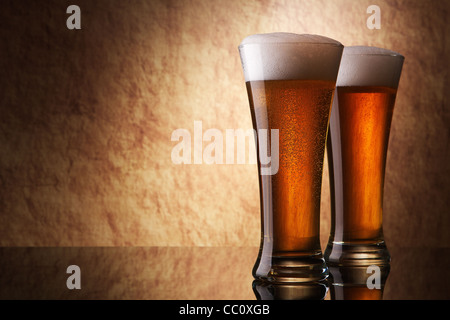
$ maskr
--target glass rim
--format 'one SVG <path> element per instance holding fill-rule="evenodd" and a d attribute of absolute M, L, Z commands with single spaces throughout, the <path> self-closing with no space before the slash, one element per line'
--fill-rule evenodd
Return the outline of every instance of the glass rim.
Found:
<path fill-rule="evenodd" d="M 346 53 L 345 55 L 348 56 L 371 56 L 386 57 L 399 58 L 403 59 L 405 58 L 403 55 L 399 54 L 377 54 L 371 53 L 373 54 L 365 53 Z M 344 54 L 342 55 L 344 56 Z"/>
<path fill-rule="evenodd" d="M 334 43 L 314 42 L 300 42 L 289 41 L 285 42 L 267 42 L 261 43 L 255 42 L 243 44 L 239 44 L 238 48 L 241 48 L 245 46 L 252 45 L 270 46 L 277 45 L 275 46 L 284 45 L 325 45 L 337 47 L 346 47 L 341 43 Z"/>
<path fill-rule="evenodd" d="M 388 57 L 404 59 L 405 57 L 401 54 L 397 52 L 383 48 L 379 47 L 369 46 L 345 46 L 342 56 L 371 56 Z M 369 48 L 385 50 L 387 52 L 349 52 L 345 50 L 347 48 Z"/>

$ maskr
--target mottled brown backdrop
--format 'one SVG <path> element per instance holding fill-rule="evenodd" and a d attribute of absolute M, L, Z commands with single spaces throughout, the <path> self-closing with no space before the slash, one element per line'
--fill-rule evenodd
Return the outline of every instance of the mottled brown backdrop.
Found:
<path fill-rule="evenodd" d="M 194 133 L 194 121 L 202 121 L 203 129 L 251 128 L 250 112 L 237 47 L 241 40 L 249 34 L 280 31 L 319 34 L 339 40 L 345 45 L 370 45 L 383 47 L 400 52 L 406 57 L 392 124 L 385 182 L 384 227 L 388 246 L 450 247 L 449 195 L 450 191 L 450 162 L 449 143 L 450 107 L 448 98 L 450 49 L 449 1 L 402 0 L 240 1 L 199 0 L 195 1 L 127 1 L 111 0 L 89 1 L 4 1 L 0 5 L 0 246 L 258 246 L 260 225 L 257 170 L 255 165 L 177 165 L 171 162 L 171 152 L 177 142 L 170 141 L 172 132 L 180 127 Z M 322 243 L 326 243 L 330 225 L 328 169 L 324 168 L 321 217 Z M 381 7 L 381 30 L 368 30 L 366 7 L 375 3 Z M 81 30 L 68 30 L 66 9 L 71 3 L 81 7 Z"/>

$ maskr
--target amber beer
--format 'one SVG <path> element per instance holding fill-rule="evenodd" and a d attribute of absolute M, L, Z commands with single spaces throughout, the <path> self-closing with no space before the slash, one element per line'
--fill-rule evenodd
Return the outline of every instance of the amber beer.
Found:
<path fill-rule="evenodd" d="M 280 128 L 279 137 L 279 168 L 277 174 L 269 177 L 272 188 L 262 188 L 262 198 L 271 199 L 273 238 L 273 248 L 275 256 L 306 251 L 320 254 L 319 231 L 319 211 L 324 151 L 331 101 L 335 86 L 332 81 L 308 80 L 269 80 L 265 81 L 247 81 L 247 89 L 250 97 L 250 107 L 254 124 L 257 126 L 256 119 L 264 114 L 270 128 Z"/>
<path fill-rule="evenodd" d="M 328 265 L 381 265 L 390 263 L 390 256 L 384 240 L 382 224 L 383 206 L 383 191 L 389 134 L 399 79 L 404 58 L 397 53 L 385 49 L 369 47 L 345 47 L 337 82 L 336 96 L 334 101 L 327 144 L 330 177 L 332 220 L 330 239 L 325 254 Z"/>
<path fill-rule="evenodd" d="M 239 47 L 243 66 L 254 129 L 279 129 L 278 141 L 268 140 L 272 143 L 278 143 L 278 170 L 270 175 L 260 174 L 261 239 L 260 251 L 253 270 L 253 276 L 257 279 L 276 282 L 303 282 L 324 279 L 328 273 L 322 254 L 319 235 L 320 221 L 320 198 L 324 152 L 332 98 L 334 93 L 336 79 L 343 47 L 340 43 L 328 38 L 317 36 L 279 33 L 275 34 L 255 35 L 246 38 Z M 261 152 L 272 148 L 258 143 L 258 161 L 260 173 L 263 167 L 259 160 Z"/>

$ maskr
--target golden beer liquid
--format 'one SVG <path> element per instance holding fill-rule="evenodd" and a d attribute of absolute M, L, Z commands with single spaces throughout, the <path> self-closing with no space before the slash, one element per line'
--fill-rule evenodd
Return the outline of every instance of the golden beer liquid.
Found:
<path fill-rule="evenodd" d="M 340 126 L 340 140 L 335 136 L 331 135 L 328 140 L 328 145 L 330 176 L 335 181 L 330 181 L 331 191 L 332 213 L 331 241 L 349 243 L 375 243 L 383 238 L 382 230 L 383 192 L 386 159 L 389 135 L 397 88 L 369 86 L 367 87 L 337 87 L 338 111 Z M 336 197 L 335 186 L 339 186 L 342 190 L 342 197 Z M 341 157 L 335 157 L 330 156 L 337 150 Z M 342 168 L 342 172 L 332 172 L 337 168 Z"/>
<path fill-rule="evenodd" d="M 319 233 L 320 223 L 320 201 L 323 161 L 332 98 L 334 93 L 335 83 L 330 81 L 308 80 L 268 80 L 264 81 L 250 81 L 246 83 L 254 128 L 279 129 L 279 169 L 275 175 L 267 176 L 259 175 L 261 207 L 261 216 L 272 218 L 261 219 L 262 229 L 262 241 L 273 242 L 273 257 L 298 257 L 321 253 Z M 271 227 L 265 224 L 271 223 Z"/>

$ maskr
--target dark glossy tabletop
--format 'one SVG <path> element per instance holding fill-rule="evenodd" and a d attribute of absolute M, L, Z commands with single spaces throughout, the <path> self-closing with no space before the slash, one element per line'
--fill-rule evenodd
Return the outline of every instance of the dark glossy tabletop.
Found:
<path fill-rule="evenodd" d="M 0 299 L 178 299 L 199 300 L 226 299 L 237 300 L 263 298 L 286 298 L 329 299 L 342 297 L 341 284 L 330 282 L 316 286 L 309 285 L 277 287 L 254 283 L 251 272 L 258 250 L 254 247 L 71 247 L 35 248 L 2 247 L 0 251 Z M 450 248 L 401 248 L 389 247 L 392 259 L 382 298 L 387 300 L 408 299 L 450 299 Z M 80 269 L 81 289 L 68 290 L 66 283 L 71 274 L 67 269 L 70 265 L 77 265 Z M 346 298 L 357 299 L 362 298 L 377 299 L 381 296 L 376 291 L 360 291 L 356 288 L 349 294 L 345 294 Z M 351 271 L 342 277 L 349 279 L 353 277 Z M 340 277 L 334 269 L 334 281 Z"/>

